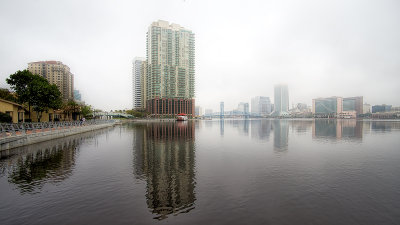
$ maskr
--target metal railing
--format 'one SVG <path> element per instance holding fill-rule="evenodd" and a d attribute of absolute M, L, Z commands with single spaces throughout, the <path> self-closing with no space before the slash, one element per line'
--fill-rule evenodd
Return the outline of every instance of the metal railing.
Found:
<path fill-rule="evenodd" d="M 117 120 L 89 120 L 85 121 L 71 121 L 49 122 L 42 122 L 20 123 L 0 123 L 0 138 L 12 136 L 24 135 L 28 134 L 35 133 L 57 130 L 67 129 L 87 126 L 103 124 L 111 123 L 115 123 Z"/>

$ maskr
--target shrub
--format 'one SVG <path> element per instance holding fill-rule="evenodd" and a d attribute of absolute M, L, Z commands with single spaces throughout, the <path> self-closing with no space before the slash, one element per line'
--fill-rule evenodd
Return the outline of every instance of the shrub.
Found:
<path fill-rule="evenodd" d="M 0 122 L 5 123 L 11 123 L 12 121 L 12 117 L 9 115 L 5 113 L 1 112 L 0 113 Z"/>

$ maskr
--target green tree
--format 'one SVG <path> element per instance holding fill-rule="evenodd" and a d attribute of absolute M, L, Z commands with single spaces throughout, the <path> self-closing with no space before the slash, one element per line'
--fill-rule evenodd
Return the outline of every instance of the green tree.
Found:
<path fill-rule="evenodd" d="M 5 113 L 1 112 L 0 113 L 0 122 L 3 123 L 11 123 L 12 121 L 12 117 L 9 115 Z"/>
<path fill-rule="evenodd" d="M 43 112 L 48 110 L 50 108 L 55 109 L 60 108 L 62 103 L 61 94 L 56 85 L 50 85 L 46 79 L 38 75 L 33 75 L 29 70 L 24 70 L 22 71 L 18 71 L 6 79 L 7 82 L 16 93 L 17 95 L 17 99 L 19 103 L 27 103 L 29 112 L 29 120 L 30 118 L 31 106 L 37 114 L 38 121 L 40 121 Z"/>
<path fill-rule="evenodd" d="M 89 105 L 84 105 L 82 106 L 81 107 L 81 112 L 83 117 L 92 117 L 92 115 L 93 111 L 91 106 Z"/>
<path fill-rule="evenodd" d="M 138 118 L 142 118 L 147 116 L 147 113 L 139 110 L 127 110 L 126 113 Z"/>
<path fill-rule="evenodd" d="M 26 103 L 28 104 L 29 118 L 30 119 L 31 110 L 32 96 L 30 92 L 31 87 L 30 89 L 31 84 L 34 79 L 34 75 L 29 71 L 28 70 L 24 70 L 22 71 L 18 71 L 15 73 L 10 75 L 10 77 L 6 79 L 6 81 L 16 93 L 18 103 L 22 103 L 20 104 Z"/>
<path fill-rule="evenodd" d="M 0 98 L 6 100 L 14 102 L 17 102 L 17 98 L 7 89 L 3 88 L 0 88 Z"/>
<path fill-rule="evenodd" d="M 81 113 L 81 109 L 83 107 L 77 103 L 73 100 L 69 100 L 68 102 L 63 105 L 63 109 L 65 113 L 69 118 L 69 115 L 72 115 L 72 119 L 75 120 L 76 120 Z"/>
<path fill-rule="evenodd" d="M 39 123 L 43 113 L 43 112 L 47 112 L 50 108 L 53 109 L 57 109 L 61 107 L 62 103 L 61 94 L 57 86 L 49 84 L 47 80 L 43 78 L 38 76 L 38 78 L 34 79 L 32 82 L 32 84 L 30 92 L 33 96 L 32 97 L 32 102 L 33 110 L 36 112 Z"/>

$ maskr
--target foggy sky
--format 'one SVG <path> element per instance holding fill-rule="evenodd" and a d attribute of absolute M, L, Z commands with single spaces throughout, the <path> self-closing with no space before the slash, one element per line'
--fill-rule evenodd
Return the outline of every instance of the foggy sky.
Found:
<path fill-rule="evenodd" d="M 196 105 L 219 111 L 219 101 L 225 101 L 225 111 L 236 107 L 239 102 L 249 102 L 253 96 L 269 96 L 273 102 L 273 85 L 286 82 L 289 87 L 290 105 L 301 102 L 310 105 L 313 98 L 336 96 L 364 96 L 364 102 L 372 104 L 385 104 L 400 105 L 400 2 L 395 0 L 321 1 L 317 0 L 297 1 L 207 1 L 199 0 L 153 1 L 63 1 L 57 0 L 35 1 L 1 0 L 0 5 L 0 87 L 7 87 L 5 80 L 10 74 L 27 68 L 29 62 L 47 60 L 58 60 L 69 66 L 75 77 L 75 88 L 81 91 L 83 100 L 96 108 L 108 110 L 132 108 L 132 60 L 136 57 L 145 57 L 147 28 L 152 22 L 160 19 L 179 24 L 193 31 L 196 37 Z"/>

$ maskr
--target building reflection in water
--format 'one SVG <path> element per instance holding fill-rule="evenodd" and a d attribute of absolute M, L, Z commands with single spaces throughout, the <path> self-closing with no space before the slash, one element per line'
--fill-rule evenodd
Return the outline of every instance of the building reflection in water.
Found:
<path fill-rule="evenodd" d="M 288 151 L 288 145 L 289 125 L 289 121 L 287 120 L 274 119 L 272 125 L 273 123 L 274 137 L 274 150 L 278 152 Z"/>
<path fill-rule="evenodd" d="M 231 120 L 227 120 L 224 122 L 228 124 L 228 125 L 233 127 L 237 129 L 241 135 L 248 136 L 249 134 L 249 128 L 250 120 L 248 119 L 233 119 Z"/>
<path fill-rule="evenodd" d="M 145 180 L 147 184 L 146 196 L 148 208 L 156 215 L 155 219 L 161 220 L 165 218 L 170 214 L 186 213 L 194 209 L 195 195 L 195 126 L 193 122 L 189 121 L 182 122 L 179 121 L 175 122 L 171 122 L 155 123 L 151 122 L 143 124 L 137 124 L 134 130 L 134 172 L 137 178 Z"/>
<path fill-rule="evenodd" d="M 400 130 L 400 121 L 372 121 L 368 123 L 370 123 L 370 127 L 373 132 L 389 132 L 393 130 Z"/>
<path fill-rule="evenodd" d="M 271 120 L 267 119 L 262 119 L 258 120 L 251 120 L 251 138 L 253 139 L 264 140 L 268 141 L 270 136 L 272 124 Z"/>
<path fill-rule="evenodd" d="M 347 120 L 325 119 L 316 119 L 313 124 L 312 131 L 312 136 L 316 139 L 320 138 L 327 139 L 325 138 L 340 139 L 345 138 L 355 140 L 361 140 L 363 132 L 363 122 L 352 119 Z"/>
<path fill-rule="evenodd" d="M 219 124 L 220 122 L 220 136 L 223 137 L 224 135 L 224 123 L 225 123 L 224 119 L 220 119 Z"/>
<path fill-rule="evenodd" d="M 298 134 L 303 134 L 307 133 L 311 130 L 313 122 L 313 120 L 309 119 L 311 120 L 298 119 L 300 120 L 291 120 L 290 123 L 291 130 L 297 133 Z"/>

